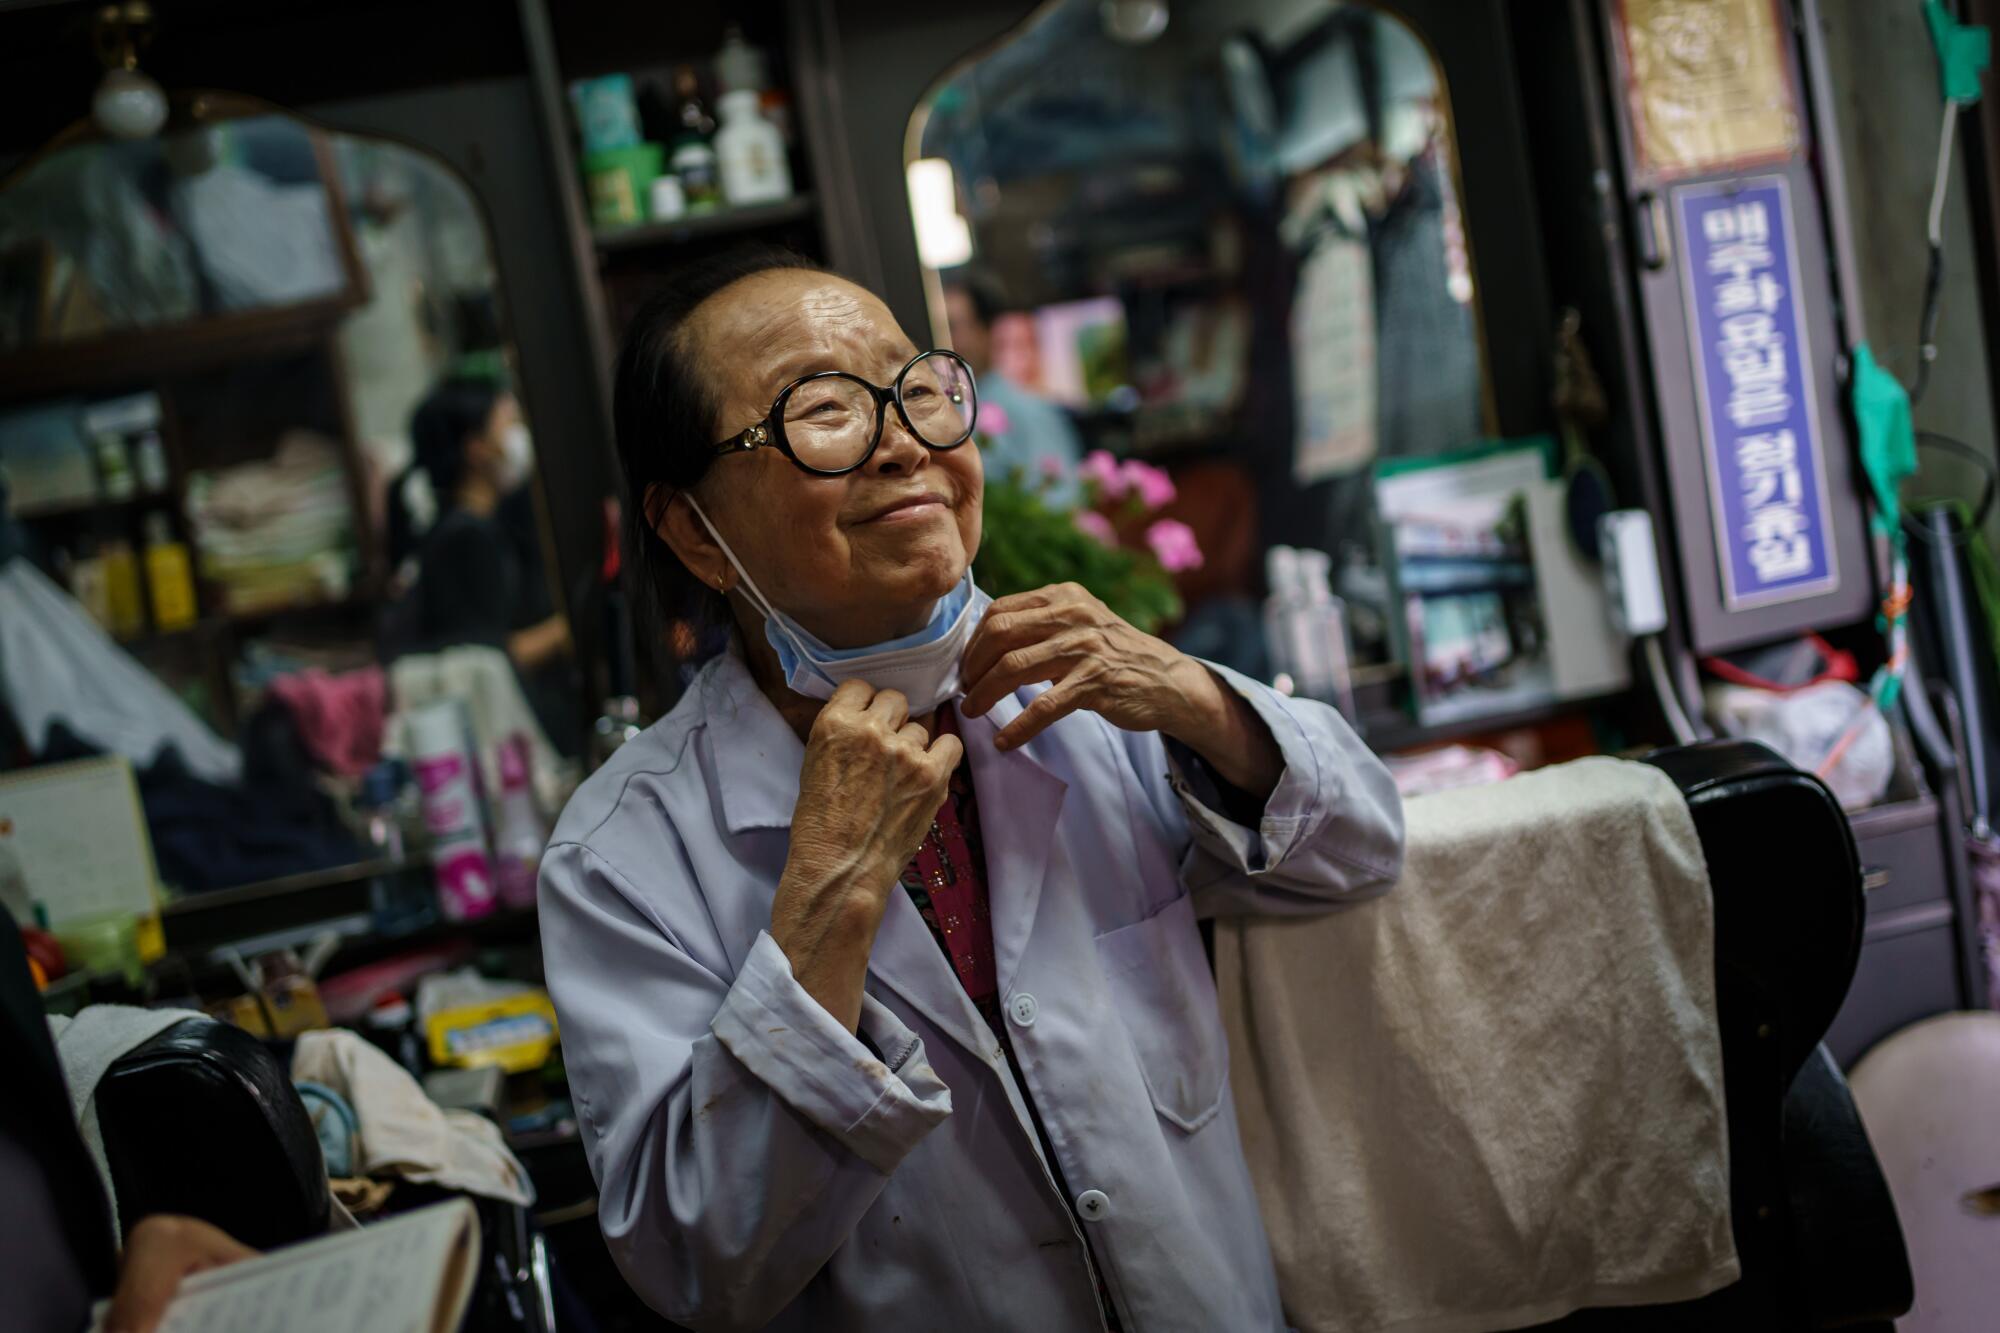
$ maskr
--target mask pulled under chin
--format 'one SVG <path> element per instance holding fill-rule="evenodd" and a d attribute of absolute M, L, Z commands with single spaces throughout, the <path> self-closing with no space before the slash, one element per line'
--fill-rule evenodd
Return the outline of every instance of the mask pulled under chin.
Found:
<path fill-rule="evenodd" d="M 878 690 L 895 689 L 904 695 L 913 714 L 926 714 L 963 693 L 958 667 L 965 649 L 990 599 L 974 585 L 969 568 L 952 591 L 939 600 L 926 626 L 914 634 L 880 644 L 854 649 L 835 649 L 826 645 L 766 599 L 691 493 L 687 499 L 742 580 L 745 593 L 764 617 L 766 636 L 777 655 L 790 689 L 808 697 L 829 700 L 842 682 L 857 679 Z"/>
<path fill-rule="evenodd" d="M 525 424 L 515 423 L 504 432 L 501 439 L 502 456 L 502 489 L 510 491 L 527 481 L 533 471 L 533 457 L 532 438 Z"/>

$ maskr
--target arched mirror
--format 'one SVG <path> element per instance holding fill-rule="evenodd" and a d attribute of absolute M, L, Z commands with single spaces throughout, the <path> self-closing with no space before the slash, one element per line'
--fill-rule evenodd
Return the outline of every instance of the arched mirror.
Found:
<path fill-rule="evenodd" d="M 1266 554 L 1278 544 L 1324 554 L 1360 671 L 1389 671 L 1402 641 L 1384 562 L 1394 558 L 1375 515 L 1373 475 L 1384 462 L 1454 453 L 1490 435 L 1492 413 L 1446 85 L 1423 39 L 1386 8 L 1327 0 L 1178 0 L 1169 7 L 1055 0 L 1006 39 L 949 74 L 914 116 L 906 146 L 913 210 L 939 337 L 968 352 L 981 374 L 982 403 L 1002 405 L 1004 426 L 982 432 L 990 476 L 1083 468 L 1080 488 L 1044 490 L 1055 501 L 1100 494 L 1112 460 L 1141 460 L 1172 479 L 1162 488 L 1143 467 L 1128 475 L 1170 500 L 1158 512 L 1188 526 L 1201 558 L 1169 559 L 1185 606 L 1174 632 L 1186 648 L 1268 676 L 1260 602 L 1266 591 Z"/>
<path fill-rule="evenodd" d="M 0 181 L 0 467 L 12 529 L 30 561 L 174 696 L 213 737 L 180 747 L 204 776 L 232 777 L 235 745 L 279 678 L 373 669 L 470 646 L 504 654 L 551 750 L 573 749 L 578 728 L 563 611 L 527 418 L 514 392 L 515 360 L 484 211 L 464 180 L 435 158 L 402 144 L 326 128 L 249 98 L 179 95 L 162 134 L 116 141 L 81 123 Z"/>

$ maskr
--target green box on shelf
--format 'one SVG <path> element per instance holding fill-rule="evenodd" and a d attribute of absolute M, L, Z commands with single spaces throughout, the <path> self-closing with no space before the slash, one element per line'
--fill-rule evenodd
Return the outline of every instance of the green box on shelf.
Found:
<path fill-rule="evenodd" d="M 600 226 L 630 225 L 645 221 L 647 214 L 646 200 L 653 181 L 660 175 L 663 164 L 663 150 L 659 144 L 648 142 L 627 147 L 604 150 L 587 155 L 582 162 L 593 222 Z"/>

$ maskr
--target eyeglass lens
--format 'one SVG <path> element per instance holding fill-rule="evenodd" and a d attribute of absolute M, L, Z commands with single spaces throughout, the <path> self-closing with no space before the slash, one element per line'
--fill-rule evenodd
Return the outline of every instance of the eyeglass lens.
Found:
<path fill-rule="evenodd" d="M 852 467 L 866 456 L 878 432 L 878 405 L 872 389 L 859 380 L 841 374 L 810 379 L 792 388 L 784 404 L 782 419 L 786 440 L 796 457 L 808 467 L 831 472 Z M 914 361 L 900 380 L 901 404 L 918 439 L 933 448 L 950 448 L 963 442 L 971 432 L 976 409 L 973 386 L 964 364 L 946 353 L 930 353 Z"/>

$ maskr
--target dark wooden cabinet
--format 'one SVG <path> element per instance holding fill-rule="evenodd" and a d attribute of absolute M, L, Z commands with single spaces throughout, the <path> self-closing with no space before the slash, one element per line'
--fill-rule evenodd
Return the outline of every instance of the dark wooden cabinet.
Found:
<path fill-rule="evenodd" d="M 1825 1040 L 1840 1065 L 1851 1068 L 1875 1043 L 1911 1023 L 1933 1015 L 1982 1004 L 1974 991 L 1980 975 L 1971 942 L 1977 935 L 1965 886 L 1962 849 L 1957 845 L 1958 812 L 1955 801 L 1924 795 L 1873 807 L 1850 816 L 1862 867 L 1867 915 L 1861 955 L 1850 991 Z"/>

